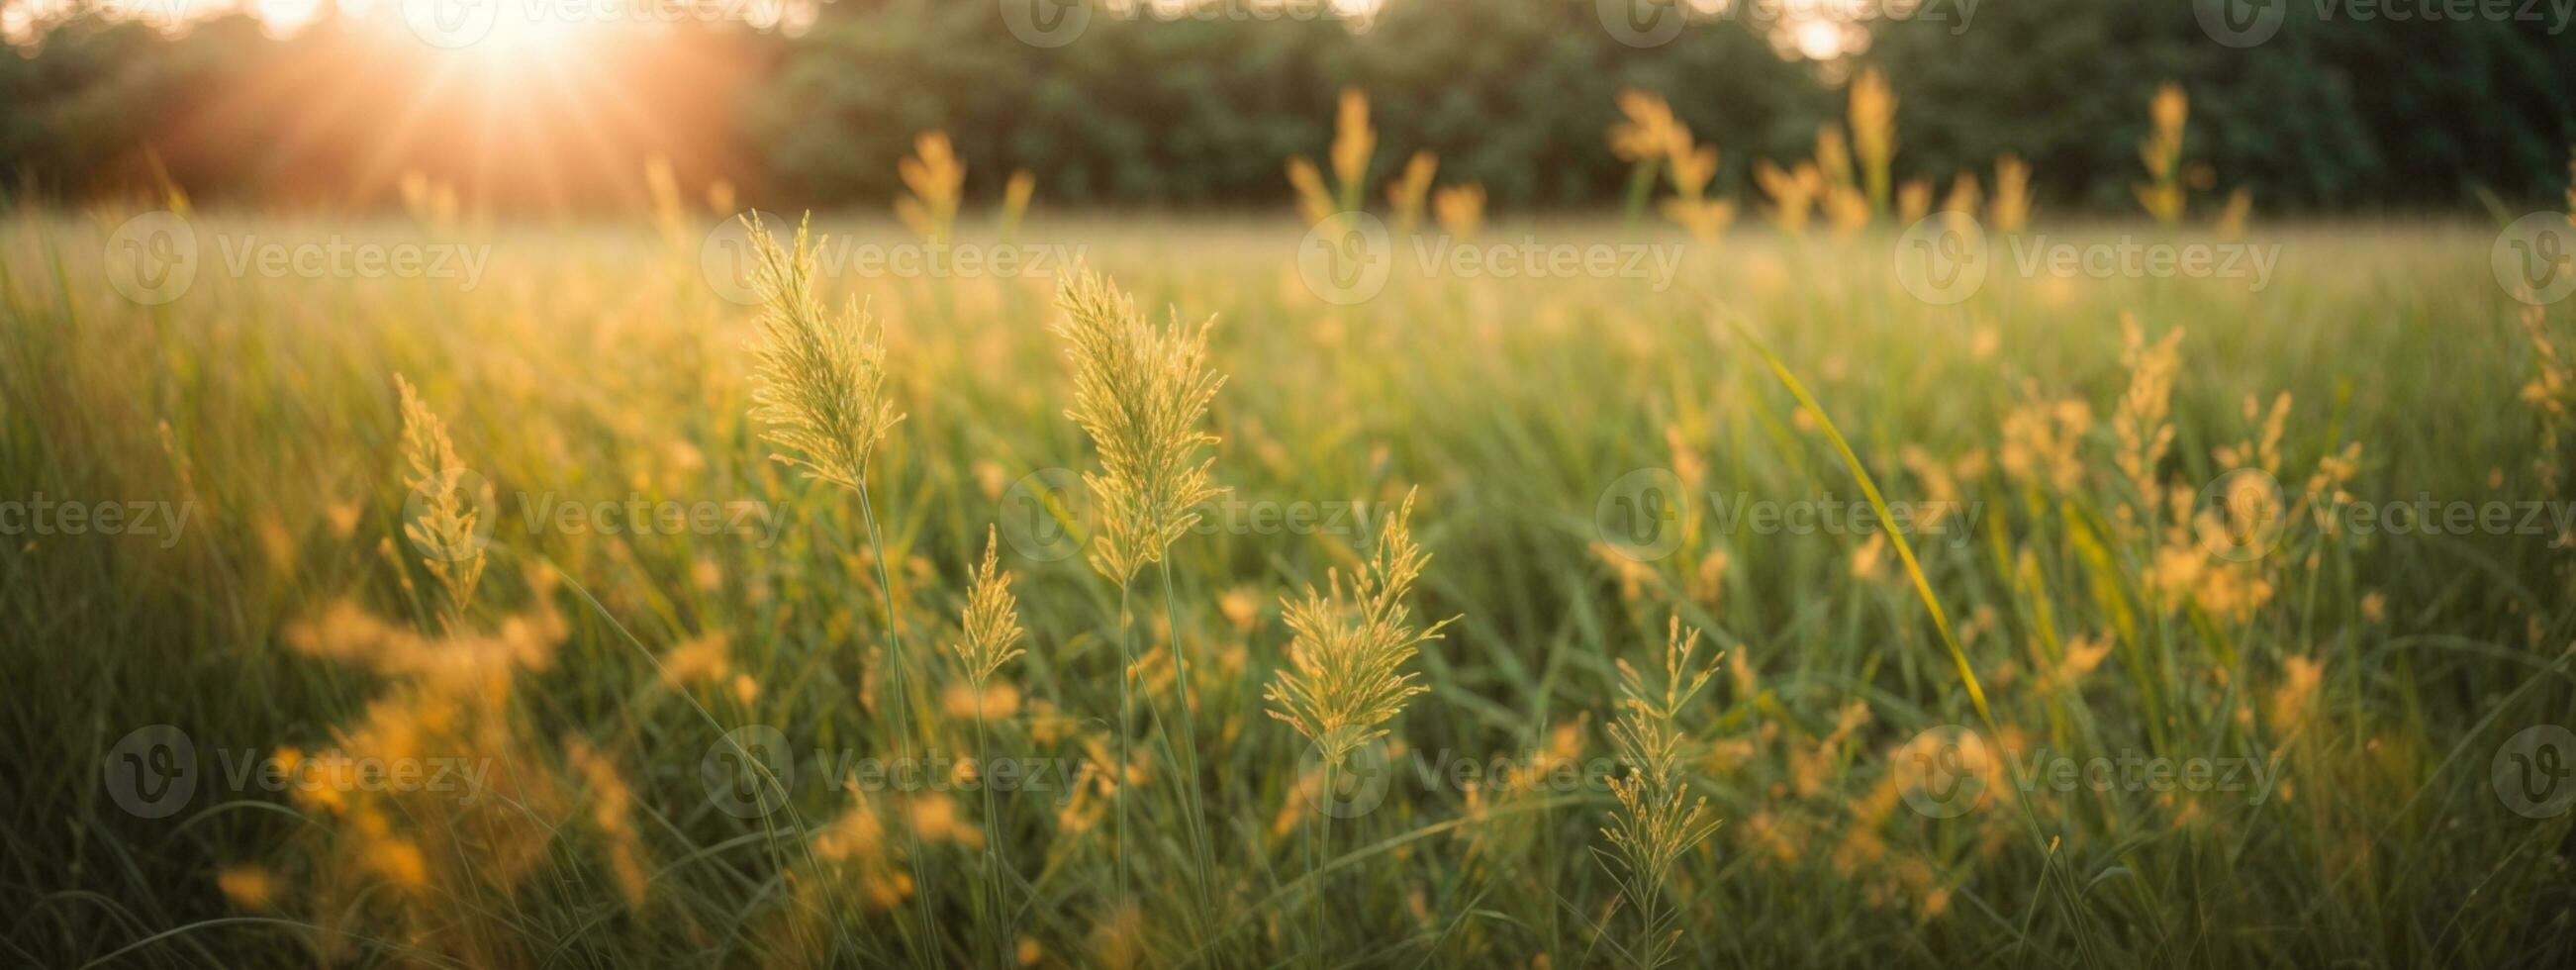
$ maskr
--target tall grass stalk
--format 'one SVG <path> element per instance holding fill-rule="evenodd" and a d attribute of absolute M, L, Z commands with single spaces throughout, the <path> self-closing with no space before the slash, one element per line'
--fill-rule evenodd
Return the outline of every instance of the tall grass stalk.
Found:
<path fill-rule="evenodd" d="M 974 694 L 976 767 L 987 831 L 984 858 L 986 885 L 984 896 L 991 908 L 986 917 L 1004 925 L 1004 932 L 992 938 L 1004 948 L 1017 936 L 1006 902 L 1004 831 L 991 777 L 987 735 L 986 692 L 993 675 L 1001 666 L 1022 653 L 1014 644 L 1025 634 L 1018 620 L 1018 607 L 998 566 L 997 528 L 989 526 L 984 556 L 974 573 L 961 619 L 961 635 L 953 647 Z M 996 966 L 1007 961 L 1004 953 L 995 953 Z"/>
<path fill-rule="evenodd" d="M 1100 511 L 1100 528 L 1088 556 L 1091 566 L 1120 587 L 1120 680 L 1119 891 L 1126 905 L 1130 872 L 1125 776 L 1132 711 L 1131 586 L 1135 573 L 1146 563 L 1165 563 L 1170 545 L 1200 521 L 1196 507 L 1224 492 L 1210 481 L 1213 460 L 1202 453 L 1218 440 L 1199 426 L 1224 377 L 1208 369 L 1206 341 L 1210 323 L 1184 327 L 1175 314 L 1163 328 L 1150 325 L 1128 296 L 1100 274 L 1086 270 L 1064 284 L 1057 299 L 1066 316 L 1056 329 L 1074 366 L 1075 402 L 1068 415 L 1084 428 L 1099 453 L 1102 468 L 1083 477 Z M 1209 867 L 1193 750 L 1183 755 L 1182 787 L 1201 905 L 1208 906 L 1215 877 Z M 1187 667 L 1175 625 L 1171 642 L 1185 732 L 1191 735 Z M 1165 564 L 1167 618 L 1171 616 L 1169 574 Z"/>
<path fill-rule="evenodd" d="M 782 248 L 755 216 L 750 222 L 757 259 L 755 283 L 762 302 L 759 337 L 753 348 L 757 364 L 754 417 L 768 424 L 763 437 L 788 451 L 774 454 L 774 460 L 805 470 L 810 476 L 851 489 L 857 496 L 884 609 L 897 754 L 903 764 L 913 765 L 910 672 L 901 633 L 901 618 L 867 481 L 867 465 L 875 447 L 902 416 L 884 394 L 884 348 L 869 314 L 853 306 L 836 316 L 825 313 L 812 288 L 816 271 L 807 222 L 799 225 L 791 248 Z M 910 799 L 898 798 L 897 821 L 905 835 L 922 937 L 920 946 L 911 948 L 916 961 L 928 964 L 940 949 L 929 861 L 910 813 Z"/>

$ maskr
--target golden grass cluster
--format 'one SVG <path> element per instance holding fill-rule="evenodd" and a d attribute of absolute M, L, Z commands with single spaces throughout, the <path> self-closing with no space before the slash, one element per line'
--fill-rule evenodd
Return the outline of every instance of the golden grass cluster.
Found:
<path fill-rule="evenodd" d="M 11 387 L 45 406 L 0 412 L 101 435 L 99 467 L 206 502 L 213 532 L 156 559 L 26 538 L 10 576 L 50 606 L 90 595 L 119 606 L 117 626 L 26 623 L 23 663 L 82 673 L 123 716 L 239 724 L 297 784 L 272 801 L 234 796 L 167 829 L 87 825 L 84 879 L 163 878 L 165 848 L 217 916 L 160 936 L 155 914 L 80 916 L 86 883 L 27 906 L 39 956 L 135 937 L 129 955 L 508 967 L 652 960 L 776 966 L 1439 964 L 1498 966 L 1929 963 L 1967 953 L 2049 964 L 2501 962 L 2537 945 L 2569 822 L 2502 816 L 2484 762 L 2504 728 L 2564 709 L 2571 538 L 2342 536 L 2336 510 L 2415 478 L 2482 501 L 2557 496 L 2576 397 L 2560 311 L 2522 305 L 2443 259 L 2483 236 L 2321 250 L 2276 299 L 2144 281 L 2001 280 L 1960 308 L 1904 303 L 1882 274 L 1886 220 L 1981 213 L 1995 231 L 2028 226 L 2034 173 L 2012 155 L 1940 183 L 1899 174 L 1895 91 L 1866 73 L 1805 160 L 1750 165 L 1776 225 L 1833 234 L 1702 266 L 1683 294 L 1580 279 L 1506 293 L 1454 279 L 1410 280 L 1370 304 L 1328 307 L 1258 246 L 1144 233 L 1103 255 L 1139 291 L 1250 323 L 1157 321 L 1102 271 L 1056 280 L 871 280 L 879 304 L 840 303 L 805 223 L 787 240 L 752 222 L 758 311 L 594 271 L 597 252 L 545 253 L 491 305 L 460 300 L 407 323 L 330 321 L 285 363 L 199 309 L 103 312 L 10 265 Z M 1764 497 L 1853 488 L 1885 519 L 1892 499 L 1935 503 L 1916 531 L 1758 537 L 1679 517 L 1669 555 L 1641 558 L 1602 539 L 1602 491 L 1641 466 L 1670 473 L 1686 505 L 1733 486 Z M 760 496 L 792 522 L 770 546 L 705 535 L 550 533 L 496 504 L 478 468 L 523 489 Z M 1624 91 L 1609 138 L 1646 206 L 1703 243 L 1729 228 L 1718 157 L 1659 96 Z M 2018 786 L 2013 767 L 2034 751 L 2236 758 L 2278 774 L 2260 801 L 2187 791 L 2057 792 Z M 1035 762 L 1075 764 L 1048 792 L 863 784 L 849 763 L 767 764 L 735 740 L 762 725 L 794 745 L 955 764 L 943 782 L 995 780 Z M 1082 563 L 1008 562 L 1016 469 L 1083 463 Z M 1309 219 L 1367 201 L 1377 134 L 1357 91 L 1344 93 L 1328 165 L 1290 164 Z M 1383 187 L 1397 230 L 1477 234 L 1485 195 L 1415 151 Z M 1300 544 L 1204 518 L 1225 495 L 1352 498 L 1358 525 Z M 2178 88 L 2152 102 L 2141 208 L 2178 223 L 2197 182 Z M 952 240 L 966 169 L 944 137 L 922 137 L 902 169 L 909 232 Z M 452 755 L 492 767 L 467 797 L 370 784 L 370 764 Z M 254 381 L 214 369 L 131 396 L 99 393 L 147 363 L 197 356 L 271 368 Z M 2387 366 L 2374 393 L 2327 365 L 2262 368 L 2275 352 L 2344 347 Z M 1414 789 L 1408 755 L 1508 755 L 1491 775 Z M 183 645 L 142 661 L 62 647 L 61 628 Z M 161 668 L 242 688 L 177 715 Z M 689 207 L 665 165 L 646 177 L 665 244 Z M 206 284 L 282 321 L 294 296 L 234 279 Z M 1943 781 L 1972 781 L 1987 799 L 1955 818 L 1921 808 Z M 20 719 L 90 749 L 106 716 Z M 1001 233 L 1014 233 L 1035 189 L 1023 172 L 1002 189 Z M 2432 326 L 2460 307 L 2506 309 L 2493 333 Z M 375 423 L 352 444 L 304 416 L 348 412 Z M 423 183 L 413 221 L 453 223 L 443 188 Z M 1346 800 L 1391 763 L 1391 789 L 1354 816 Z M 1855 338 L 1854 319 L 1958 338 Z M 1594 761 L 1616 766 L 1599 787 L 1547 787 Z M 1414 480 L 1445 522 L 1416 539 Z M 2212 222 L 2241 229 L 2241 192 Z"/>
<path fill-rule="evenodd" d="M 1323 588 L 1308 587 L 1300 599 L 1282 602 L 1284 623 L 1293 633 L 1285 670 L 1264 691 L 1272 716 L 1291 725 L 1315 745 L 1326 765 L 1341 765 L 1353 750 L 1386 735 L 1385 724 L 1396 716 L 1408 699 L 1426 692 L 1403 667 L 1423 642 L 1436 638 L 1451 619 L 1417 626 L 1406 598 L 1429 557 L 1412 538 L 1409 526 L 1414 497 L 1410 494 L 1385 522 L 1370 560 L 1346 580 L 1335 570 Z"/>

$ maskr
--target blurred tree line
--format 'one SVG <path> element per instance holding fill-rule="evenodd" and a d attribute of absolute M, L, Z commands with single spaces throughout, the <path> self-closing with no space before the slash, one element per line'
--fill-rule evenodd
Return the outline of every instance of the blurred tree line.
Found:
<path fill-rule="evenodd" d="M 2576 130 L 2576 46 L 2544 21 L 2319 21 L 2311 4 L 2293 4 L 2275 37 L 2248 49 L 2214 43 L 2188 3 L 1931 0 L 1924 12 L 1870 22 L 1868 49 L 1827 63 L 1788 56 L 1749 19 L 1698 21 L 1662 45 L 1633 47 L 1606 29 L 1596 0 L 1388 0 L 1362 32 L 1335 18 L 1252 16 L 1263 0 L 1233 0 L 1179 19 L 1096 7 L 1078 37 L 1058 48 L 1025 44 L 1004 21 L 1005 0 L 839 0 L 801 37 L 704 27 L 654 33 L 658 54 L 596 64 L 566 117 L 611 99 L 647 116 L 601 136 L 593 154 L 671 157 L 687 182 L 729 177 L 756 203 L 789 206 L 881 203 L 900 191 L 894 169 L 918 130 L 946 129 L 968 163 L 968 197 L 989 200 L 1014 168 L 1035 173 L 1043 200 L 1070 205 L 1285 205 L 1284 159 L 1325 151 L 1340 87 L 1366 90 L 1379 133 L 1374 174 L 1383 177 L 1418 148 L 1439 154 L 1441 182 L 1480 181 L 1503 208 L 1616 204 L 1628 168 L 1603 143 L 1622 86 L 1656 91 L 1721 155 L 1720 192 L 1749 198 L 1751 160 L 1807 158 L 1818 125 L 1841 118 L 1843 81 L 1860 65 L 1882 69 L 1898 93 L 1899 176 L 1946 181 L 2010 151 L 2031 162 L 2043 206 L 2127 214 L 2152 92 L 2173 79 L 2192 96 L 2185 160 L 2211 169 L 2216 191 L 2250 187 L 2262 212 L 2464 210 L 2489 197 L 2516 208 L 2558 200 Z M 463 184 L 468 197 L 531 192 L 524 180 L 492 178 L 450 138 L 422 139 L 386 161 L 390 109 L 379 106 L 319 124 L 308 106 L 337 99 L 381 106 L 396 94 L 349 95 L 350 71 L 375 89 L 419 84 L 386 63 L 438 52 L 355 53 L 331 22 L 277 41 L 243 18 L 224 18 L 174 38 L 140 26 L 75 19 L 0 60 L 0 161 L 9 189 L 78 194 L 125 187 L 157 164 L 199 196 L 331 193 L 342 199 L 379 197 L 389 166 L 422 168 Z M 552 180 L 559 205 L 633 200 L 636 162 L 613 191 L 572 168 Z M 471 101 L 452 99 L 411 128 L 490 128 Z M 533 142 L 505 164 L 536 164 L 562 147 Z"/>

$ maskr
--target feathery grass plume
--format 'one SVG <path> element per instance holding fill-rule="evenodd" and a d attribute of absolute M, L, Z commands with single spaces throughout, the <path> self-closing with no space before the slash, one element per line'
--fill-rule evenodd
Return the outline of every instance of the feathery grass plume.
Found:
<path fill-rule="evenodd" d="M 155 149 L 147 147 L 144 153 L 146 161 L 152 174 L 164 208 L 177 215 L 186 216 L 193 213 L 191 200 L 185 189 L 174 180 Z"/>
<path fill-rule="evenodd" d="M 1417 628 L 1406 599 L 1428 556 L 1411 537 L 1409 526 L 1415 495 L 1412 491 L 1382 528 L 1372 557 L 1346 584 L 1338 569 L 1331 572 L 1324 592 L 1309 584 L 1301 601 L 1283 601 L 1285 623 L 1292 633 L 1287 666 L 1263 691 L 1272 717 L 1286 722 L 1311 741 L 1321 756 L 1323 797 L 1331 797 L 1337 770 L 1354 750 L 1389 733 L 1383 726 L 1399 714 L 1409 698 L 1427 692 L 1402 665 L 1455 618 Z M 1322 963 L 1326 934 L 1318 844 L 1330 840 L 1330 813 L 1317 812 L 1321 833 L 1309 832 L 1309 875 L 1318 882 L 1310 891 L 1318 963 Z"/>
<path fill-rule="evenodd" d="M 1415 675 L 1401 670 L 1422 643 L 1436 638 L 1454 618 L 1417 628 L 1405 600 L 1428 557 L 1408 531 L 1414 496 L 1412 492 L 1383 528 L 1371 560 L 1346 583 L 1337 569 L 1322 592 L 1308 585 L 1301 600 L 1283 602 L 1285 623 L 1293 633 L 1287 667 L 1264 691 L 1272 716 L 1291 725 L 1318 746 L 1327 765 L 1340 765 L 1354 749 L 1388 733 L 1382 726 L 1398 714 L 1408 699 L 1429 689 L 1412 682 Z"/>
<path fill-rule="evenodd" d="M 420 398 L 412 384 L 396 374 L 403 423 L 402 446 L 413 475 L 406 481 L 413 495 L 422 499 L 420 516 L 403 524 L 404 535 L 422 555 L 422 561 L 448 592 L 453 610 L 460 613 L 470 604 L 485 564 L 478 531 L 479 497 L 470 493 L 464 477 L 472 473 L 459 461 L 443 422 Z"/>
<path fill-rule="evenodd" d="M 2576 363 L 2562 356 L 2548 329 L 2546 313 L 2540 305 L 2531 305 L 2523 310 L 2519 319 L 2534 351 L 2536 374 L 2520 389 L 2518 397 L 2535 410 L 2540 420 L 2540 434 L 2532 461 L 2543 492 L 2557 495 L 2562 476 L 2561 443 L 2571 429 L 2576 429 Z"/>
<path fill-rule="evenodd" d="M 1625 120 L 1611 126 L 1606 137 L 1615 156 L 1632 163 L 1623 212 L 1623 225 L 1634 226 L 1652 195 L 1656 171 L 1673 147 L 1680 124 L 1663 98 L 1651 92 L 1623 88 L 1615 97 Z M 1683 153 L 1687 153 L 1689 137 L 1685 131 L 1679 135 Z"/>
<path fill-rule="evenodd" d="M 1910 225 L 1930 212 L 1932 187 L 1928 179 L 1914 178 L 1902 183 L 1897 190 L 1897 219 L 1900 224 Z"/>
<path fill-rule="evenodd" d="M 1003 664 L 1025 653 L 1015 645 L 1026 634 L 1019 622 L 1017 602 L 1009 590 L 1009 577 L 998 571 L 996 528 L 988 526 L 988 542 L 981 564 L 975 571 L 962 617 L 962 636 L 951 648 L 979 694 L 984 684 Z"/>
<path fill-rule="evenodd" d="M 1036 185 L 1035 176 L 1024 169 L 1015 170 L 1006 183 L 1003 202 L 999 217 L 999 238 L 1007 244 L 1015 240 L 1018 229 L 1030 205 Z"/>
<path fill-rule="evenodd" d="M 965 166 L 956 156 L 949 138 L 943 131 L 933 130 L 917 134 L 914 155 L 898 161 L 898 174 L 913 194 L 896 200 L 895 213 L 904 223 L 927 241 L 936 242 L 949 239 L 960 202 Z"/>
<path fill-rule="evenodd" d="M 2223 241 L 2241 238 L 2250 215 L 2252 197 L 2250 189 L 2240 186 L 2233 191 L 2216 222 L 2215 232 Z"/>
<path fill-rule="evenodd" d="M 1411 235 L 1419 226 L 1437 167 L 1437 157 L 1429 151 L 1417 151 L 1411 155 L 1400 176 L 1388 185 L 1386 194 L 1395 216 L 1394 231 L 1397 236 Z"/>
<path fill-rule="evenodd" d="M 1971 172 L 1960 172 L 1955 177 L 1951 189 L 1941 204 L 1941 210 L 1948 214 L 1948 221 L 1955 226 L 1972 219 L 1981 206 L 1981 190 L 1975 174 Z"/>
<path fill-rule="evenodd" d="M 1319 170 L 1313 161 L 1303 156 L 1296 156 L 1289 160 L 1286 167 L 1287 177 L 1296 193 L 1300 216 L 1310 226 L 1320 224 L 1334 215 L 1339 209 Z"/>
<path fill-rule="evenodd" d="M 755 256 L 754 287 L 762 302 L 758 334 L 751 346 L 755 359 L 752 417 L 765 425 L 763 439 L 787 451 L 773 453 L 773 459 L 803 469 L 814 478 L 850 489 L 858 498 L 884 610 L 898 756 L 907 763 L 912 757 L 910 666 L 900 636 L 902 624 L 866 481 L 867 465 L 875 447 L 902 417 L 884 393 L 884 349 L 865 310 L 849 305 L 837 316 L 826 314 L 813 290 L 816 265 L 809 239 L 810 215 L 799 226 L 791 247 L 783 249 L 755 215 L 749 219 Z M 905 814 L 903 829 L 921 899 L 931 899 L 929 869 L 918 829 Z M 930 905 L 923 905 L 920 915 L 923 946 L 935 947 L 938 934 Z"/>
<path fill-rule="evenodd" d="M 967 674 L 974 694 L 976 776 L 985 780 L 991 763 L 986 741 L 986 683 L 1000 666 L 1023 653 L 1016 645 L 1026 632 L 1020 625 L 1017 602 L 1009 590 L 1009 577 L 998 570 L 996 528 L 988 526 L 987 544 L 981 564 L 975 572 L 961 619 L 961 637 L 951 648 Z M 990 833 L 985 840 L 986 896 L 993 911 L 1008 915 L 1012 910 L 1003 900 L 1007 883 L 1002 874 L 1007 864 L 1002 843 L 1005 836 L 992 783 L 981 783 L 984 825 Z M 1016 928 L 1000 937 L 1006 940 L 1016 936 Z"/>
<path fill-rule="evenodd" d="M 1859 159 L 1871 212 L 1886 212 L 1889 198 L 1891 162 L 1896 150 L 1895 114 L 1898 100 L 1881 72 L 1873 67 L 1859 75 L 1852 83 L 1849 94 L 1848 117 L 1853 145 Z"/>
<path fill-rule="evenodd" d="M 2176 433 L 2169 420 L 2171 388 L 2180 367 L 2179 343 L 2184 331 L 2177 327 L 2150 345 L 2132 314 L 2121 315 L 2122 363 L 2131 379 L 2116 407 L 2111 423 L 2120 447 L 2114 462 L 2139 495 L 2138 511 L 2148 521 L 2162 509 L 2165 499 L 2158 468 Z"/>
<path fill-rule="evenodd" d="M 686 205 L 681 198 L 676 177 L 668 157 L 656 154 L 647 160 L 644 171 L 644 178 L 656 226 L 666 245 L 676 250 L 686 245 L 690 236 Z"/>
<path fill-rule="evenodd" d="M 782 248 L 755 214 L 750 221 L 755 253 L 754 284 L 763 301 L 758 336 L 752 347 L 756 362 L 753 417 L 767 425 L 762 437 L 783 450 L 772 459 L 801 468 L 817 479 L 854 489 L 863 489 L 866 467 L 874 448 L 902 417 L 884 392 L 884 348 L 870 314 L 850 305 L 838 315 L 826 313 L 813 289 L 815 266 L 808 223 L 800 223 L 791 248 Z"/>
<path fill-rule="evenodd" d="M 1997 158 L 1994 164 L 1995 194 L 1989 205 L 1989 220 L 1997 232 L 2016 233 L 2026 229 L 2031 197 L 2028 183 L 2030 168 L 2015 155 L 2006 154 Z"/>
<path fill-rule="evenodd" d="M 1480 183 L 1471 182 L 1466 184 L 1441 187 L 1433 192 L 1432 206 L 1435 218 L 1445 233 L 1461 242 L 1472 241 L 1481 230 L 1486 193 Z"/>
<path fill-rule="evenodd" d="M 1699 695 L 1715 672 L 1715 657 L 1704 663 L 1693 660 L 1700 631 L 1685 632 L 1677 617 L 1669 622 L 1660 689 L 1624 659 L 1618 661 L 1621 696 L 1618 715 L 1608 730 L 1628 771 L 1610 784 L 1617 803 L 1609 825 L 1600 829 L 1620 870 L 1612 875 L 1639 914 L 1641 933 L 1631 953 L 1640 967 L 1658 967 L 1670 961 L 1680 940 L 1679 913 L 1663 901 L 1679 858 L 1713 833 L 1720 823 L 1703 798 L 1690 800 L 1682 772 L 1685 738 L 1678 725 L 1682 708 Z"/>
<path fill-rule="evenodd" d="M 1067 315 L 1054 331 L 1068 342 L 1075 373 L 1075 403 L 1067 415 L 1083 427 L 1100 453 L 1102 470 L 1083 475 L 1098 510 L 1099 528 L 1087 561 L 1120 586 L 1119 763 L 1127 766 L 1134 665 L 1125 629 L 1129 622 L 1129 587 L 1136 571 L 1147 563 L 1161 563 L 1172 660 L 1184 737 L 1180 749 L 1181 786 L 1202 903 L 1212 908 L 1213 862 L 1199 801 L 1194 712 L 1189 696 L 1189 676 L 1175 617 L 1167 548 L 1200 520 L 1194 507 L 1223 493 L 1209 474 L 1214 459 L 1201 452 L 1219 439 L 1198 427 L 1224 377 L 1208 369 L 1206 339 L 1213 320 L 1185 328 L 1174 311 L 1164 327 L 1155 329 L 1108 278 L 1086 268 L 1060 288 L 1058 302 Z M 1128 906 L 1126 783 L 1117 788 L 1118 905 Z"/>
<path fill-rule="evenodd" d="M 400 188 L 406 213 L 424 228 L 441 232 L 452 231 L 460 220 L 461 205 L 458 194 L 453 184 L 433 180 L 419 170 L 411 170 L 402 177 Z"/>
<path fill-rule="evenodd" d="M 1360 209 L 1364 199 L 1367 168 L 1376 144 L 1376 134 L 1369 121 L 1369 106 L 1365 94 L 1356 87 L 1342 89 L 1339 100 L 1336 121 L 1336 136 L 1329 153 L 1337 184 L 1339 208 L 1344 211 Z"/>
<path fill-rule="evenodd" d="M 2184 213 L 2186 192 L 2181 171 L 2184 131 L 2188 115 L 2188 97 L 2179 85 L 2168 81 L 2160 87 L 2150 102 L 2151 133 L 2139 146 L 2139 156 L 2149 175 L 2149 181 L 2134 186 L 2134 191 L 2142 206 L 2151 216 L 2168 226 L 2178 225 Z"/>
<path fill-rule="evenodd" d="M 1715 146 L 1694 145 L 1687 126 L 1674 121 L 1666 130 L 1667 171 L 1677 196 L 1663 201 L 1661 211 L 1667 218 L 1683 227 L 1702 245 L 1712 245 L 1734 218 L 1734 207 L 1730 201 L 1705 199 L 1705 191 L 1716 173 L 1719 155 Z"/>
<path fill-rule="evenodd" d="M 1219 439 L 1198 427 L 1224 377 L 1208 370 L 1206 339 L 1213 320 L 1188 328 L 1175 317 L 1163 328 L 1152 327 L 1130 298 L 1098 272 L 1086 269 L 1061 287 L 1057 303 L 1068 315 L 1053 331 L 1069 343 L 1067 352 L 1074 365 L 1075 402 L 1067 414 L 1086 431 L 1100 454 L 1102 470 L 1083 475 L 1086 486 L 1098 504 L 1099 526 L 1088 561 L 1104 576 L 1125 585 L 1143 565 L 1160 561 L 1167 548 L 1199 521 L 1195 507 L 1224 491 L 1212 484 L 1212 459 L 1201 452 Z"/>
<path fill-rule="evenodd" d="M 611 760 L 579 735 L 571 735 L 565 741 L 567 759 L 583 783 L 593 827 L 607 839 L 610 874 L 630 908 L 642 909 L 650 883 L 640 838 L 633 820 L 634 794 Z"/>
<path fill-rule="evenodd" d="M 1336 185 L 1328 188 L 1315 162 L 1303 155 L 1291 157 L 1286 166 L 1287 176 L 1296 192 L 1301 215 L 1309 225 L 1319 224 L 1338 213 L 1360 209 L 1366 196 L 1366 170 L 1375 146 L 1375 133 L 1369 122 L 1367 98 L 1356 88 L 1345 88 L 1340 95 L 1336 118 L 1336 133 L 1328 155 Z M 1416 155 L 1416 162 L 1421 162 L 1426 153 Z"/>
<path fill-rule="evenodd" d="M 1820 205 L 1835 236 L 1847 239 L 1857 234 L 1868 225 L 1872 212 L 1871 201 L 1854 182 L 1850 148 L 1842 131 L 1829 124 L 1819 126 L 1815 140 L 1814 167 L 1821 180 Z"/>
<path fill-rule="evenodd" d="M 1784 171 L 1768 160 L 1756 160 L 1753 171 L 1756 182 L 1774 202 L 1767 212 L 1773 224 L 1782 231 L 1793 236 L 1803 236 L 1815 201 L 1825 188 L 1823 178 L 1813 163 L 1801 162 L 1794 170 Z"/>

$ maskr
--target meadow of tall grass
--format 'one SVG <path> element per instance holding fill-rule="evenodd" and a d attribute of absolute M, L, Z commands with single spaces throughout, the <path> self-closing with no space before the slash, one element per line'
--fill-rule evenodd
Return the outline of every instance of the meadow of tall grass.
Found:
<path fill-rule="evenodd" d="M 139 301 L 114 262 L 124 212 L 13 211 L 0 232 L 0 498 L 19 503 L 0 560 L 0 672 L 13 687 L 0 750 L 0 946 L 25 965 L 1927 965 L 2563 965 L 2576 945 L 2566 726 L 2576 705 L 2567 479 L 2570 317 L 2498 283 L 2495 227 L 2468 223 L 2021 225 L 2020 171 L 1990 205 L 1966 189 L 1993 253 L 1978 284 L 1927 283 L 1893 214 L 1924 214 L 1854 110 L 1859 158 L 1775 175 L 1769 230 L 1727 232 L 1692 141 L 1629 111 L 1642 187 L 1627 218 L 1486 219 L 1474 188 L 1407 174 L 1376 285 L 1311 272 L 1316 235 L 1284 218 L 1131 219 L 963 215 L 927 140 L 904 225 L 851 215 L 745 221 L 670 191 L 660 220 L 483 225 L 436 213 L 355 222 L 215 211 L 180 214 L 203 255 L 175 298 Z M 2013 254 L 2044 247 L 2263 247 L 2268 278 L 2043 270 Z M 1043 273 L 869 271 L 832 246 L 1002 239 L 1078 258 Z M 1580 268 L 1497 274 L 1416 258 L 1424 239 L 1511 247 L 1630 247 L 1675 267 L 1667 280 Z M 227 253 L 306 245 L 397 252 L 465 245 L 480 275 L 258 268 Z M 1849 226 L 1805 231 L 1810 204 Z"/>

